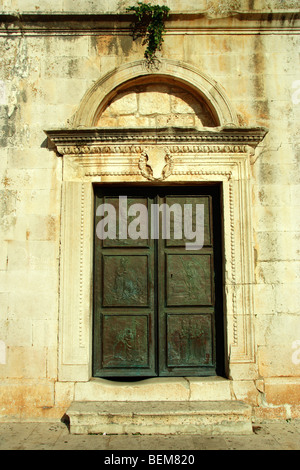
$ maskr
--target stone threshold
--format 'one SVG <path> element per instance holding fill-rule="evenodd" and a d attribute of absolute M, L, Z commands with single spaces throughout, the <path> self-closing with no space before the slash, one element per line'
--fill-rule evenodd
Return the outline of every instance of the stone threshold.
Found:
<path fill-rule="evenodd" d="M 139 402 L 148 401 L 153 401 L 157 402 L 164 401 L 227 401 L 233 399 L 234 395 L 231 392 L 231 381 L 225 378 L 216 376 L 210 377 L 184 377 L 152 378 L 131 382 L 126 382 L 97 378 L 93 378 L 87 382 L 79 382 L 75 383 L 75 389 L 74 400 L 80 402 L 90 402 L 105 401 L 109 402 L 122 401 L 135 401 Z"/>
<path fill-rule="evenodd" d="M 209 401 L 199 402 L 195 401 L 185 402 L 180 401 L 170 402 L 163 401 L 159 402 L 152 401 L 144 402 L 111 402 L 102 401 L 98 402 L 73 402 L 67 412 L 70 422 L 70 434 L 139 434 L 143 435 L 158 434 L 168 435 L 189 434 L 214 435 L 227 434 L 252 434 L 251 406 L 239 401 Z"/>

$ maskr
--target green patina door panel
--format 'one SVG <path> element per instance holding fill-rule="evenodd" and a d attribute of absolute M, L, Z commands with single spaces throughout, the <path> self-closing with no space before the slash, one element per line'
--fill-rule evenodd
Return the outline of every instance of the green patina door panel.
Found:
<path fill-rule="evenodd" d="M 184 207 L 191 206 L 194 211 L 198 205 L 204 207 L 204 235 L 201 245 L 193 247 L 193 250 L 186 250 L 186 244 L 190 242 L 183 234 L 181 239 L 171 238 L 175 230 L 171 230 L 171 236 L 169 240 L 164 240 L 160 236 L 158 246 L 158 283 L 160 287 L 158 292 L 159 344 L 159 370 L 161 376 L 194 376 L 215 374 L 216 364 L 215 354 L 214 307 L 215 290 L 214 285 L 213 236 L 212 231 L 212 196 L 185 195 L 171 196 L 166 195 L 160 198 L 161 202 L 177 209 L 179 214 L 184 214 Z M 192 213 L 194 225 L 194 232 L 196 216 Z"/>
<path fill-rule="evenodd" d="M 95 236 L 94 287 L 94 376 L 108 377 L 117 376 L 156 376 L 155 346 L 156 326 L 155 310 L 155 260 L 154 241 L 150 238 L 133 240 L 128 232 L 128 228 L 135 217 L 127 215 L 127 228 L 122 219 L 122 203 L 119 198 L 120 192 L 113 192 L 108 190 L 96 193 L 96 228 L 99 228 L 99 222 L 104 219 L 101 215 L 97 215 L 97 208 L 101 205 L 106 204 L 115 209 L 115 227 L 113 223 L 114 211 L 110 214 L 111 229 L 117 233 L 115 239 Z M 142 204 L 147 210 L 148 214 L 151 203 L 151 198 L 131 195 L 127 197 L 126 202 L 129 208 L 135 204 Z"/>
<path fill-rule="evenodd" d="M 95 221 L 94 294 L 93 375 L 99 377 L 201 376 L 215 374 L 223 359 L 224 348 L 223 331 L 220 228 L 218 188 L 210 187 L 129 188 L 117 189 L 105 187 L 96 189 L 95 204 Z M 115 223 L 109 226 L 110 234 L 116 235 L 114 239 L 97 235 L 108 212 L 98 212 L 99 205 L 108 204 L 115 217 Z M 192 242 L 191 238 L 198 228 L 197 207 L 202 207 L 204 222 L 202 239 Z M 167 213 L 169 225 L 165 224 L 161 212 L 154 224 L 154 206 L 160 207 L 164 204 L 171 210 Z M 153 226 L 159 226 L 159 231 L 150 232 Z M 183 217 L 191 223 L 185 227 Z M 143 211 L 143 218 L 136 217 Z M 138 204 L 140 212 L 135 212 Z"/>

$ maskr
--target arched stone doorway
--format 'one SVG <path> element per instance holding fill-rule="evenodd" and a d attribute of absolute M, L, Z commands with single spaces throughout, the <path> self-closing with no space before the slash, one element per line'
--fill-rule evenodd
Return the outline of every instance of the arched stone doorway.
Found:
<path fill-rule="evenodd" d="M 64 161 L 63 172 L 62 230 L 61 243 L 60 330 L 59 380 L 88 383 L 92 377 L 93 311 L 93 249 L 94 227 L 94 189 L 96 185 L 112 184 L 127 185 L 133 184 L 144 185 L 219 185 L 221 192 L 223 245 L 223 279 L 225 340 L 228 376 L 240 378 L 255 360 L 255 342 L 253 326 L 252 293 L 253 277 L 250 179 L 250 158 L 266 133 L 262 128 L 239 128 L 236 115 L 221 87 L 215 82 L 192 67 L 171 61 L 162 61 L 160 70 L 148 71 L 142 61 L 122 66 L 101 78 L 85 96 L 72 122 L 72 129 L 47 131 L 48 137 Z M 164 172 L 157 157 L 160 151 L 169 156 L 169 170 Z M 154 98 L 158 93 L 164 104 L 161 114 Z M 176 120 L 184 124 L 189 119 L 193 120 L 189 126 L 181 125 L 176 129 Z M 150 101 L 151 110 L 142 107 Z M 124 127 L 131 120 L 132 124 Z"/>

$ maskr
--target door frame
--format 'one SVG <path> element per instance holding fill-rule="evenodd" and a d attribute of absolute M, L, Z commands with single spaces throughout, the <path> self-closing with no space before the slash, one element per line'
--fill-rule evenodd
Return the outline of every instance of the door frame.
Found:
<path fill-rule="evenodd" d="M 207 185 L 203 184 L 185 185 L 143 186 L 139 185 L 113 184 L 94 185 L 94 199 L 100 198 L 103 202 L 108 198 L 115 198 L 119 195 L 125 195 L 129 198 L 150 198 L 161 204 L 164 197 L 209 197 L 211 201 L 209 215 L 210 235 L 214 241 L 211 246 L 213 258 L 211 281 L 213 285 L 213 304 L 210 308 L 203 306 L 189 309 L 196 310 L 214 310 L 212 321 L 212 358 L 214 366 L 201 366 L 198 372 L 188 368 L 180 368 L 172 374 L 167 372 L 167 364 L 163 365 L 163 352 L 167 354 L 162 345 L 166 347 L 164 335 L 166 326 L 165 312 L 179 309 L 165 306 L 163 301 L 166 294 L 165 277 L 161 273 L 161 264 L 165 265 L 165 260 L 159 260 L 160 253 L 165 258 L 163 239 L 155 240 L 142 245 L 137 248 L 139 255 L 152 250 L 153 262 L 153 298 L 151 303 L 153 310 L 153 316 L 149 333 L 151 340 L 148 353 L 154 353 L 154 362 L 151 358 L 147 371 L 143 374 L 144 368 L 138 368 L 123 375 L 118 368 L 109 371 L 104 369 L 101 374 L 101 361 L 102 354 L 98 349 L 101 344 L 102 338 L 99 331 L 103 329 L 102 322 L 106 316 L 105 311 L 107 310 L 98 297 L 104 295 L 103 272 L 102 264 L 104 260 L 103 256 L 110 255 L 118 256 L 122 253 L 130 255 L 136 247 L 127 245 L 119 247 L 114 244 L 103 249 L 103 242 L 97 239 L 96 232 L 96 217 L 97 207 L 95 207 L 94 240 L 93 333 L 93 377 L 98 377 L 123 380 L 136 378 L 138 380 L 151 377 L 183 377 L 188 375 L 198 377 L 202 377 L 216 375 L 225 377 L 226 366 L 224 317 L 223 306 L 223 241 L 221 205 L 221 197 L 222 189 L 218 183 Z M 118 308 L 112 307 L 107 309 L 113 315 L 118 314 Z M 147 307 L 143 316 L 152 309 L 147 302 Z M 119 315 L 123 316 L 128 308 L 125 308 Z M 185 252 L 185 254 L 194 255 L 194 251 Z M 101 314 L 102 321 L 96 316 Z"/>
<path fill-rule="evenodd" d="M 46 131 L 51 144 L 63 160 L 62 207 L 60 275 L 59 341 L 58 377 L 60 381 L 88 382 L 92 376 L 92 302 L 93 256 L 93 184 L 111 183 L 172 184 L 186 184 L 221 183 L 222 187 L 224 245 L 224 312 L 226 320 L 226 356 L 228 360 L 227 376 L 239 378 L 253 372 L 255 353 L 253 298 L 254 274 L 251 193 L 251 162 L 256 148 L 268 131 L 263 128 L 234 128 L 220 129 L 101 129 L 72 129 Z M 169 164 L 159 180 L 152 181 L 146 155 L 158 146 L 169 156 Z"/>

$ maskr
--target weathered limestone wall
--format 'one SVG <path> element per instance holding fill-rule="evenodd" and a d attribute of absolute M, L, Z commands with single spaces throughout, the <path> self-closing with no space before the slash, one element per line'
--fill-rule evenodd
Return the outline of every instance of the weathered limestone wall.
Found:
<path fill-rule="evenodd" d="M 61 417 L 73 397 L 74 383 L 57 383 L 57 366 L 62 160 L 47 148 L 44 129 L 67 127 L 86 91 L 102 76 L 116 67 L 142 58 L 144 49 L 139 42 L 133 42 L 128 32 L 93 34 L 27 33 L 7 32 L 3 26 L 0 31 L 0 149 L 0 381 L 0 416 L 31 417 Z M 252 163 L 253 246 L 255 262 L 254 310 L 255 316 L 256 363 L 252 364 L 247 375 L 233 382 L 232 395 L 260 407 L 256 411 L 257 416 L 278 417 L 299 417 L 300 387 L 300 306 L 299 232 L 300 218 L 299 179 L 300 119 L 299 31 L 289 19 L 273 34 L 253 28 L 245 34 L 241 31 L 230 31 L 230 19 L 217 31 L 168 31 L 160 56 L 191 64 L 210 76 L 223 87 L 236 110 L 241 126 L 267 126 L 269 132 Z M 193 114 L 184 100 L 180 102 L 176 89 L 161 84 L 159 89 L 133 89 L 131 96 L 131 112 L 127 101 L 122 122 L 120 110 L 122 99 L 110 105 L 99 120 L 99 125 L 121 125 L 129 119 L 138 126 L 137 119 L 143 118 L 143 125 L 161 125 L 185 122 L 207 125 L 207 113 Z M 4 12 L 54 10 L 53 1 L 4 0 Z M 154 94 L 158 92 L 168 98 L 168 112 L 163 117 L 147 113 L 142 106 L 142 96 L 145 92 Z M 93 11 L 100 2 L 59 0 L 55 4 L 55 11 Z M 163 3 L 178 11 L 211 9 L 214 1 L 192 2 L 170 0 Z M 114 12 L 134 2 L 112 1 L 101 3 L 104 11 Z M 281 6 L 282 2 L 274 0 L 268 2 L 254 1 L 252 8 L 269 10 Z M 232 2 L 229 9 L 248 9 L 248 1 Z M 296 3 L 291 0 L 286 8 L 294 8 Z"/>
<path fill-rule="evenodd" d="M 229 12 L 239 10 L 266 10 L 270 11 L 278 9 L 283 10 L 298 7 L 298 0 L 286 0 L 284 3 L 280 0 L 186 0 L 157 0 L 154 4 L 162 5 L 166 5 L 175 12 L 208 11 L 211 15 L 220 14 L 226 14 Z M 123 11 L 128 7 L 135 3 L 130 0 L 57 0 L 55 3 L 50 0 L 3 0 L 3 11 L 18 11 L 22 12 L 29 11 L 43 11 L 56 12 L 60 11 L 69 12 L 91 12 L 95 13 Z"/>

